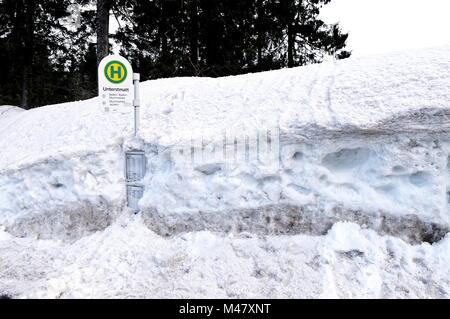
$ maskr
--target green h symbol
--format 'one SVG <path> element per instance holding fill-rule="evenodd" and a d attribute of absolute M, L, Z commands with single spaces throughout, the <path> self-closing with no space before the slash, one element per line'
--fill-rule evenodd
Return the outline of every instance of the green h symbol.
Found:
<path fill-rule="evenodd" d="M 114 78 L 115 73 L 117 75 L 119 79 L 122 77 L 122 68 L 121 66 L 117 66 L 117 70 L 116 68 L 115 70 L 113 65 L 111 65 L 110 70 L 110 74 L 111 78 Z"/>
<path fill-rule="evenodd" d="M 110 82 L 114 84 L 119 84 L 126 80 L 127 76 L 127 69 L 125 65 L 119 61 L 111 61 L 105 66 L 104 70 L 104 74 L 106 79 Z"/>

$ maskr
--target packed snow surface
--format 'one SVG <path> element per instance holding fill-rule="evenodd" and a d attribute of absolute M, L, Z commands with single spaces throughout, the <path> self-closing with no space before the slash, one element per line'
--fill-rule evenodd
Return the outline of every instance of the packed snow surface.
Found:
<path fill-rule="evenodd" d="M 238 236 L 214 234 L 210 232 L 197 232 L 164 239 L 148 229 L 139 218 L 126 217 L 126 221 L 120 219 L 106 230 L 83 238 L 72 244 L 50 240 L 19 239 L 0 233 L 0 291 L 16 298 L 267 298 L 450 298 L 450 237 L 434 245 L 424 244 L 412 246 L 395 237 L 381 237 L 371 230 L 365 230 L 352 223 L 338 223 L 324 236 L 315 237 L 303 235 L 258 237 L 251 234 L 242 234 Z"/>
<path fill-rule="evenodd" d="M 28 111 L 9 106 L 0 106 L 0 292 L 19 297 L 394 297 L 449 297 L 449 239 L 446 235 L 450 226 L 450 46 L 345 60 L 297 68 L 222 78 L 179 78 L 150 81 L 141 84 L 141 117 L 140 140 L 133 140 L 132 109 L 125 109 L 115 113 L 105 113 L 97 99 L 48 106 Z M 143 181 L 145 189 L 140 205 L 142 212 L 135 218 L 125 209 L 124 151 L 135 148 L 145 149 L 148 169 Z"/>

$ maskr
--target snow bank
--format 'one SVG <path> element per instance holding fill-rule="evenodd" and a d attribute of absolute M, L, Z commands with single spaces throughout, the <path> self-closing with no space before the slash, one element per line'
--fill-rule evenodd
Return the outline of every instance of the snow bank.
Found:
<path fill-rule="evenodd" d="M 248 229 L 258 233 L 323 234 L 338 220 L 350 220 L 388 234 L 404 235 L 406 239 L 435 241 L 444 235 L 450 224 L 449 192 L 450 188 L 449 140 L 450 84 L 450 47 L 444 47 L 327 63 L 292 69 L 216 79 L 202 78 L 181 78 L 150 81 L 142 84 L 141 146 L 146 150 L 149 169 L 144 181 L 146 191 L 141 202 L 145 223 L 159 234 L 169 235 L 192 230 L 214 230 L 240 233 Z M 85 232 L 75 230 L 77 225 L 84 229 L 97 230 L 109 226 L 124 203 L 123 151 L 131 147 L 132 119 L 131 110 L 115 114 L 104 113 L 96 99 L 40 108 L 0 119 L 0 224 L 16 235 L 66 236 Z M 274 128 L 279 130 L 280 140 L 278 162 L 266 163 L 254 158 L 229 162 L 205 154 L 223 143 L 224 134 L 232 137 L 253 136 Z M 202 157 L 192 160 L 190 153 L 179 150 L 201 151 Z M 318 228 L 316 220 L 323 222 Z"/>
<path fill-rule="evenodd" d="M 145 180 L 147 190 L 141 203 L 149 227 L 161 234 L 210 229 L 225 231 L 255 230 L 255 225 L 263 225 L 261 232 L 323 234 L 337 219 L 354 221 L 389 234 L 404 234 L 411 239 L 416 232 L 423 241 L 441 226 L 438 237 L 447 231 L 450 220 L 449 197 L 449 153 L 450 48 L 442 48 L 341 61 L 293 69 L 217 79 L 172 79 L 144 83 L 143 93 L 153 98 L 146 104 L 142 132 L 149 158 L 150 171 Z M 224 135 L 234 137 L 251 136 L 275 127 L 280 129 L 280 151 L 278 164 L 238 160 L 231 163 L 210 156 L 209 151 L 222 147 Z M 179 151 L 185 144 L 203 155 L 189 162 L 189 147 L 181 156 Z M 157 145 L 147 142 L 157 140 Z"/>

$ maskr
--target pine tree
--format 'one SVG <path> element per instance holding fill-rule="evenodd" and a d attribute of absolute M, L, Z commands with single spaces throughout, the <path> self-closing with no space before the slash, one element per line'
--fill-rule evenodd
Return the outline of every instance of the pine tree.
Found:
<path fill-rule="evenodd" d="M 348 35 L 341 32 L 339 25 L 327 25 L 318 18 L 322 6 L 331 0 L 1 0 L 0 5 L 0 59 L 5 62 L 0 65 L 0 104 L 10 104 L 21 105 L 26 108 L 52 103 L 92 97 L 96 95 L 96 71 L 99 61 L 110 52 L 111 37 L 121 45 L 121 52 L 141 74 L 143 79 L 179 76 L 221 76 L 298 66 L 322 61 L 325 56 L 332 55 L 339 59 L 349 57 L 351 53 L 344 50 Z M 71 14 L 68 9 L 70 4 L 82 5 L 81 22 L 75 29 L 65 22 Z M 119 31 L 114 35 L 110 35 L 109 22 L 111 13 L 120 23 Z"/>
<path fill-rule="evenodd" d="M 347 58 L 351 53 L 344 50 L 348 35 L 341 32 L 338 25 L 327 25 L 317 17 L 322 6 L 331 1 L 329 0 L 167 0 L 134 0 L 129 3 L 126 13 L 120 13 L 127 21 L 115 37 L 123 46 L 122 54 L 130 58 L 139 69 L 144 79 L 184 75 L 207 76 L 222 76 L 256 71 L 298 66 L 322 61 L 326 55 L 334 55 L 338 58 Z"/>
<path fill-rule="evenodd" d="M 33 32 L 28 35 L 32 37 L 32 50 L 25 49 L 25 32 L 28 24 L 23 22 L 27 12 L 25 4 L 30 0 L 4 0 L 0 5 L 0 18 L 2 22 L 0 29 L 0 58 L 4 61 L 10 61 L 1 65 L 1 74 L 7 75 L 0 77 L 0 104 L 10 104 L 21 105 L 26 108 L 92 97 L 96 95 L 96 44 L 89 41 L 96 33 L 96 10 L 81 10 L 78 23 L 72 26 L 70 8 L 74 5 L 84 5 L 91 2 L 87 0 L 35 0 L 35 10 L 32 24 Z M 26 53 L 31 63 L 25 64 Z"/>
<path fill-rule="evenodd" d="M 278 8 L 275 7 L 277 19 L 284 27 L 283 36 L 288 39 L 280 38 L 277 40 L 282 48 L 284 46 L 287 53 L 285 58 L 287 66 L 291 67 L 313 63 L 317 63 L 322 61 L 325 55 L 333 55 L 338 58 L 342 58 L 350 56 L 350 52 L 342 52 L 345 47 L 348 34 L 343 34 L 337 24 L 328 25 L 318 18 L 318 16 L 323 5 L 327 4 L 332 0 L 286 0 L 279 3 Z"/>
<path fill-rule="evenodd" d="M 8 75 L 0 77 L 0 103 L 7 103 L 20 105 L 24 108 L 28 108 L 45 103 L 54 99 L 52 95 L 59 95 L 54 92 L 60 78 L 57 68 L 58 55 L 63 55 L 69 50 L 65 45 L 68 32 L 65 26 L 61 24 L 61 19 L 68 16 L 67 7 L 70 3 L 69 0 L 5 0 L 0 3 L 0 17 L 2 27 L 0 31 L 0 52 L 3 61 L 10 61 L 9 65 L 4 63 L 2 73 Z"/>
<path fill-rule="evenodd" d="M 109 54 L 109 25 L 110 13 L 112 8 L 114 4 L 114 0 L 97 0 L 96 6 L 97 10 L 96 21 L 97 50 L 97 66 L 101 61 L 101 60 Z"/>

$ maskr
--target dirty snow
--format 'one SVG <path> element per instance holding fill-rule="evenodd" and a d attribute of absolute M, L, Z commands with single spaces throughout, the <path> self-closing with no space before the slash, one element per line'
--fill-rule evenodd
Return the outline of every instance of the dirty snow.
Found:
<path fill-rule="evenodd" d="M 350 223 L 338 223 L 324 236 L 257 236 L 250 234 L 242 234 L 238 236 L 216 234 L 209 232 L 198 232 L 185 234 L 171 238 L 160 237 L 148 229 L 138 217 L 127 216 L 105 230 L 83 238 L 71 244 L 50 240 L 37 240 L 13 238 L 7 235 L 0 236 L 0 292 L 19 298 L 259 298 L 450 298 L 450 237 L 434 245 L 426 244 L 412 246 L 394 237 L 381 237 L 374 232 Z"/>

